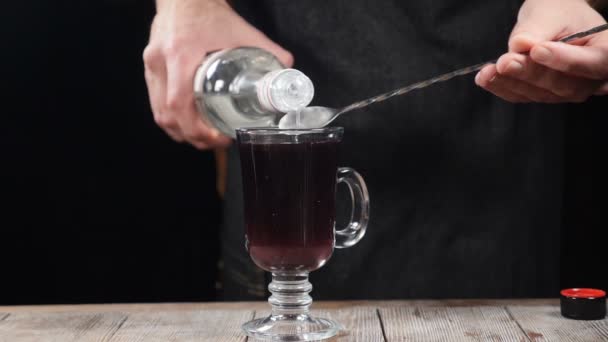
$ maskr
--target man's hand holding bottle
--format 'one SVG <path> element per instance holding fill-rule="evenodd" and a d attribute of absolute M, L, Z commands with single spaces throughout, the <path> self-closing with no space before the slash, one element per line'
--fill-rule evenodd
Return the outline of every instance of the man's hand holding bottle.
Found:
<path fill-rule="evenodd" d="M 243 19 L 223 0 L 157 0 L 157 12 L 152 25 L 149 44 L 144 51 L 145 76 L 149 93 L 150 102 L 156 123 L 177 142 L 187 142 L 200 149 L 207 149 L 229 145 L 231 140 L 212 127 L 208 126 L 201 120 L 194 101 L 193 80 L 197 68 L 209 52 L 218 50 L 243 46 L 259 47 L 273 53 L 287 68 L 293 64 L 293 57 L 289 52 L 279 46 Z"/>

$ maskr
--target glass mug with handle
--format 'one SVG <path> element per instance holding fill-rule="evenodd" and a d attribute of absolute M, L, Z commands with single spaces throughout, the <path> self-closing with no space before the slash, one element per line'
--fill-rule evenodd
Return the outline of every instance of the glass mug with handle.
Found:
<path fill-rule="evenodd" d="M 279 341 L 308 341 L 328 338 L 337 334 L 342 327 L 339 323 L 323 318 L 313 318 L 308 311 L 313 299 L 309 296 L 312 286 L 308 279 L 308 274 L 324 265 L 333 253 L 333 249 L 350 247 L 357 243 L 365 233 L 369 217 L 369 197 L 365 182 L 357 172 L 349 168 L 337 168 L 338 149 L 343 133 L 343 128 L 336 127 L 306 130 L 284 130 L 268 128 L 237 129 L 237 137 L 242 169 L 246 234 L 246 246 L 255 265 L 273 274 L 269 288 L 271 295 L 269 300 L 272 310 L 270 316 L 245 323 L 242 327 L 246 334 L 255 338 Z M 345 183 L 349 189 L 352 203 L 351 220 L 345 229 L 335 230 L 336 192 L 337 183 Z"/>

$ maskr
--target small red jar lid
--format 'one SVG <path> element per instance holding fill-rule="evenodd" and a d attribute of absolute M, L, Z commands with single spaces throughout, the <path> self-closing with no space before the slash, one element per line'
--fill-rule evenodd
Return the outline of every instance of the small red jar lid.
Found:
<path fill-rule="evenodd" d="M 560 292 L 562 296 L 573 298 L 585 298 L 590 299 L 597 298 L 606 297 L 606 292 L 602 290 L 598 289 L 588 288 L 571 288 L 569 289 L 564 289 Z"/>
<path fill-rule="evenodd" d="M 560 292 L 561 296 L 560 300 L 561 314 L 567 318 L 581 320 L 592 320 L 603 319 L 606 315 L 606 292 L 600 289 L 584 288 L 572 288 L 568 289 L 564 289 Z"/>

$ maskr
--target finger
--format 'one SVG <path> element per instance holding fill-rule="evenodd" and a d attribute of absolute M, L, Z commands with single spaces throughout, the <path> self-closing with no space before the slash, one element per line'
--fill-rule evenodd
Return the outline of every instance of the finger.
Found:
<path fill-rule="evenodd" d="M 182 131 L 184 132 L 184 136 L 187 141 L 199 149 L 206 149 L 216 147 L 224 147 L 230 145 L 231 141 L 229 137 L 222 135 L 219 131 L 212 129 L 202 122 L 198 116 L 191 121 L 193 122 L 185 123 L 182 127 Z"/>
<path fill-rule="evenodd" d="M 162 77 L 155 77 L 157 76 L 147 69 L 145 71 L 145 77 L 148 90 L 148 95 L 155 122 L 161 128 L 174 140 L 178 142 L 184 141 L 184 139 L 179 128 L 179 126 L 176 120 L 165 114 L 163 103 L 164 103 L 165 93 L 165 87 L 164 87 Z"/>
<path fill-rule="evenodd" d="M 508 89 L 498 88 L 493 85 L 497 74 L 495 65 L 489 65 L 485 67 L 476 75 L 475 80 L 476 84 L 481 87 L 499 97 L 507 101 L 514 103 L 520 103 L 531 102 L 527 97 L 517 94 L 513 92 Z"/>
<path fill-rule="evenodd" d="M 184 139 L 196 147 L 202 149 L 218 146 L 224 146 L 230 143 L 230 139 L 221 135 L 219 131 L 203 122 L 195 105 L 193 90 L 192 85 L 195 71 L 198 66 L 198 61 L 191 56 L 179 55 L 177 56 L 172 56 L 168 62 L 167 67 L 168 73 L 166 106 L 169 116 L 176 119 Z"/>
<path fill-rule="evenodd" d="M 520 32 L 515 34 L 510 38 L 508 43 L 509 51 L 510 52 L 522 53 L 527 52 L 535 45 L 543 41 L 543 39 L 532 33 L 523 31 L 525 32 Z"/>
<path fill-rule="evenodd" d="M 166 95 L 165 104 L 167 110 L 173 115 L 180 116 L 186 112 L 194 102 L 193 82 L 195 73 L 200 61 L 192 55 L 180 54 L 176 55 L 167 55 L 166 67 L 167 69 Z"/>
<path fill-rule="evenodd" d="M 292 54 L 288 51 L 268 38 L 265 34 L 260 31 L 246 22 L 243 22 L 251 28 L 247 30 L 246 29 L 247 35 L 244 39 L 244 41 L 252 41 L 254 46 L 264 49 L 270 52 L 277 57 L 278 60 L 286 67 L 292 67 L 294 63 L 294 58 Z"/>
<path fill-rule="evenodd" d="M 260 32 L 258 31 L 259 35 L 257 39 L 256 45 L 272 53 L 285 67 L 289 68 L 293 66 L 294 62 L 294 58 L 291 53 L 272 41 Z"/>
<path fill-rule="evenodd" d="M 154 114 L 154 119 L 157 125 L 168 135 L 174 140 L 178 142 L 184 142 L 185 140 L 183 133 L 180 128 L 178 122 L 169 115 L 162 113 Z"/>
<path fill-rule="evenodd" d="M 528 99 L 533 102 L 542 103 L 558 103 L 567 102 L 568 100 L 556 95 L 549 91 L 534 86 L 528 83 L 498 74 L 489 84 L 487 88 L 491 91 L 495 92 L 499 92 L 507 90 L 515 94 Z"/>
<path fill-rule="evenodd" d="M 158 82 L 159 81 L 150 70 L 146 68 L 144 74 L 147 88 L 148 92 L 148 97 L 151 109 L 154 114 L 160 112 L 159 96 L 160 97 L 164 98 L 164 94 L 160 91 Z"/>
<path fill-rule="evenodd" d="M 292 54 L 278 45 L 273 42 L 271 42 L 272 46 L 268 46 L 266 49 L 275 55 L 280 62 L 286 67 L 289 68 L 293 66 L 294 62 L 294 58 Z"/>
<path fill-rule="evenodd" d="M 608 79 L 608 48 L 604 47 L 590 46 L 578 46 L 557 42 L 544 42 L 532 48 L 530 55 L 534 61 L 547 67 L 573 75 L 598 80 L 604 80 Z"/>
<path fill-rule="evenodd" d="M 516 102 L 530 102 L 530 101 L 546 103 L 553 103 L 564 102 L 564 100 L 554 94 L 543 89 L 538 88 L 524 82 L 500 75 L 495 69 L 488 68 L 488 76 L 484 77 L 480 77 L 480 83 L 482 87 L 491 92 L 510 101 L 515 102 L 512 98 L 515 96 L 521 100 Z"/>
<path fill-rule="evenodd" d="M 608 95 L 608 81 L 601 86 L 594 92 L 594 95 Z"/>
<path fill-rule="evenodd" d="M 159 72 L 164 68 L 163 63 L 163 59 L 161 51 L 157 46 L 153 44 L 148 44 L 145 48 L 142 55 L 145 69 L 150 70 L 154 72 Z"/>
<path fill-rule="evenodd" d="M 163 131 L 170 137 L 175 141 L 180 143 L 185 142 L 185 140 L 180 130 L 179 129 L 175 129 L 163 128 Z"/>
<path fill-rule="evenodd" d="M 561 34 L 564 30 L 564 24 L 547 15 L 538 6 L 524 5 L 519 13 L 517 22 L 511 33 L 508 44 L 510 52 L 528 52 L 532 47 L 541 42 L 553 40 Z"/>
<path fill-rule="evenodd" d="M 554 70 L 533 61 L 529 56 L 513 53 L 507 53 L 499 58 L 497 65 L 497 70 L 500 75 L 526 82 L 534 86 L 551 92 L 561 97 L 571 101 L 578 102 L 586 100 L 598 86 L 598 82 L 579 77 L 572 76 L 559 71 Z"/>
<path fill-rule="evenodd" d="M 188 143 L 192 144 L 191 145 L 197 149 L 202 150 L 208 150 L 212 148 L 207 144 L 203 142 L 195 141 L 193 141 Z"/>

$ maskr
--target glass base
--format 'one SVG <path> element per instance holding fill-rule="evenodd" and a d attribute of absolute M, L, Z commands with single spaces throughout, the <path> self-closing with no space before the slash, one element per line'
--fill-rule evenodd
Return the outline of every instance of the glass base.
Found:
<path fill-rule="evenodd" d="M 308 280 L 308 272 L 297 273 L 279 272 L 273 274 L 272 282 L 268 285 L 269 290 L 272 294 L 268 300 L 272 307 L 271 315 L 265 318 L 255 319 L 244 324 L 242 328 L 247 335 L 255 339 L 271 341 L 310 341 L 326 339 L 337 335 L 339 331 L 343 329 L 339 323 L 327 319 L 310 317 L 309 308 L 312 303 L 312 299 L 309 295 L 313 287 Z"/>
<path fill-rule="evenodd" d="M 272 315 L 268 317 L 252 320 L 242 325 L 242 328 L 247 335 L 256 339 L 272 341 L 310 341 L 326 339 L 335 336 L 343 328 L 340 324 L 334 321 L 322 318 L 314 318 L 307 314 L 298 314 L 294 315 L 288 314 L 282 315 Z"/>

